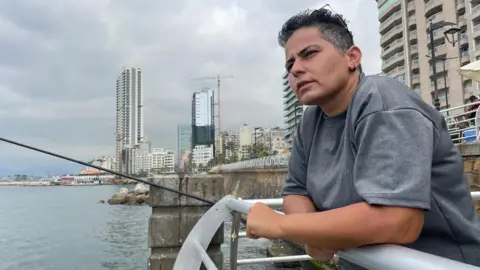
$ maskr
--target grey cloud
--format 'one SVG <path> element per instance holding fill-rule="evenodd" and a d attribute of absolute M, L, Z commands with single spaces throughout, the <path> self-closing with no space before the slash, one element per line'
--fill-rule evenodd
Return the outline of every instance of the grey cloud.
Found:
<path fill-rule="evenodd" d="M 20 139 L 87 160 L 105 153 L 114 154 L 115 78 L 122 66 L 126 64 L 136 65 L 144 70 L 145 133 L 156 147 L 165 147 L 176 150 L 176 124 L 190 122 L 191 95 L 203 87 L 217 88 L 214 80 L 189 80 L 198 77 L 221 75 L 234 75 L 233 79 L 222 80 L 221 103 L 222 128 L 237 129 L 243 123 L 254 125 L 281 125 L 283 120 L 281 89 L 281 79 L 283 72 L 283 51 L 277 44 L 277 34 L 284 21 L 297 12 L 306 8 L 320 7 L 326 1 L 278 1 L 274 0 L 224 1 L 219 0 L 149 1 L 108 0 L 86 1 L 18 1 L 0 1 L 0 111 L 1 135 Z M 351 22 L 356 41 L 364 52 L 364 67 L 367 73 L 374 73 L 380 70 L 377 12 L 375 1 L 335 1 L 332 5 L 335 11 L 345 14 Z M 0 151 L 0 163 L 13 164 L 9 157 L 18 156 L 44 165 L 52 159 L 13 147 L 8 151 Z"/>

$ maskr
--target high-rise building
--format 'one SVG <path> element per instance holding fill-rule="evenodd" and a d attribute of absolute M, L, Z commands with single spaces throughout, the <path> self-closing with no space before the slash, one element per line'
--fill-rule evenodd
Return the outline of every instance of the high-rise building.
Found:
<path fill-rule="evenodd" d="M 251 127 L 245 124 L 240 127 L 239 132 L 239 158 L 241 159 L 245 159 L 249 157 L 249 151 L 252 145 L 252 131 L 253 131 Z"/>
<path fill-rule="evenodd" d="M 284 122 L 286 131 L 285 140 L 285 144 L 290 147 L 292 142 L 294 132 L 302 117 L 305 106 L 300 103 L 292 89 L 290 87 L 288 81 L 288 73 L 285 73 L 283 77 L 283 100 Z"/>
<path fill-rule="evenodd" d="M 177 148 L 178 164 L 180 164 L 180 161 L 183 156 L 185 151 L 191 151 L 192 149 L 191 143 L 192 137 L 192 125 L 184 124 L 182 125 L 178 125 L 177 132 Z"/>
<path fill-rule="evenodd" d="M 194 92 L 192 100 L 192 136 L 191 145 L 192 149 L 199 145 L 214 145 L 215 141 L 214 109 L 214 95 L 213 90 L 205 89 L 200 92 Z"/>
<path fill-rule="evenodd" d="M 124 169 L 123 166 L 126 163 L 121 161 L 130 161 L 136 159 L 133 157 L 126 157 L 121 154 L 126 155 L 140 142 L 143 137 L 143 94 L 142 73 L 141 69 L 133 67 L 124 67 L 118 76 L 116 82 L 116 148 L 117 170 L 128 173 L 127 168 L 135 167 L 131 164 Z M 126 148 L 130 150 L 122 151 Z"/>
<path fill-rule="evenodd" d="M 436 79 L 441 108 L 454 107 L 463 104 L 466 98 L 473 94 L 478 94 L 477 85 L 472 85 L 472 80 L 461 76 L 458 72 L 458 68 L 480 58 L 480 1 L 452 0 L 377 0 L 378 6 L 378 12 L 382 62 L 382 73 L 403 82 L 423 98 L 426 103 L 433 104 L 434 94 L 434 80 Z M 432 60 L 431 45 L 429 31 L 430 22 L 432 23 L 434 51 L 436 60 Z M 435 76 L 432 67 L 435 63 L 436 72 Z M 444 22 L 442 27 L 439 23 Z"/>

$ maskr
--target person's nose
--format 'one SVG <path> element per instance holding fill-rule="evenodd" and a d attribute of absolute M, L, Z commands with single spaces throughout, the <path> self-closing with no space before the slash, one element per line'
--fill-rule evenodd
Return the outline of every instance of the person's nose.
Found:
<path fill-rule="evenodd" d="M 296 78 L 297 78 L 303 74 L 305 73 L 305 68 L 301 60 L 297 59 L 293 64 L 291 68 L 290 73 Z"/>

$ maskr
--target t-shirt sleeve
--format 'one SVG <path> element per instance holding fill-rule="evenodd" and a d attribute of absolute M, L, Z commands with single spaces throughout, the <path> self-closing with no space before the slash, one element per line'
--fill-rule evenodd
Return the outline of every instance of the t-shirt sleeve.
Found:
<path fill-rule="evenodd" d="M 438 137 L 438 133 L 431 121 L 414 109 L 399 109 L 401 110 L 375 112 L 360 120 L 355 130 L 354 143 L 357 152 L 354 169 L 354 183 L 358 194 L 369 204 L 417 208 L 430 210 L 431 174 L 432 160 L 435 142 Z"/>
<path fill-rule="evenodd" d="M 288 170 L 286 178 L 284 183 L 282 196 L 293 195 L 300 195 L 307 196 L 308 194 L 306 186 L 306 177 L 307 165 L 306 155 L 304 147 L 302 135 L 300 131 L 301 123 L 296 130 L 294 136 L 288 164 Z"/>

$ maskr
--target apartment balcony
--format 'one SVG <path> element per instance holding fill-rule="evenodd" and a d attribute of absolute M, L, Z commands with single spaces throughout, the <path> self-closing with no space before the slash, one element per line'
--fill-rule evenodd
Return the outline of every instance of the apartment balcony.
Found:
<path fill-rule="evenodd" d="M 447 76 L 446 80 L 444 77 L 442 77 L 437 79 L 437 89 L 440 90 L 444 89 L 448 87 L 448 82 L 449 78 Z M 430 86 L 432 94 L 435 91 L 434 86 L 433 80 Z M 445 79 L 447 82 L 445 85 Z"/>
<path fill-rule="evenodd" d="M 412 85 L 420 84 L 420 76 L 419 74 L 416 74 L 412 75 Z"/>
<path fill-rule="evenodd" d="M 440 43 L 444 43 L 445 37 L 444 31 L 446 31 L 443 29 L 438 29 L 433 32 L 433 36 L 434 42 L 435 45 Z M 427 46 L 430 46 L 430 34 L 427 34 Z"/>
<path fill-rule="evenodd" d="M 425 5 L 425 17 L 427 18 L 436 13 L 442 10 L 442 5 L 443 1 L 441 0 L 429 0 Z"/>
<path fill-rule="evenodd" d="M 468 64 L 470 61 L 469 52 L 467 51 L 463 51 L 461 54 L 461 64 L 462 66 Z"/>
<path fill-rule="evenodd" d="M 404 62 L 404 52 L 400 52 L 395 54 L 389 58 L 383 61 L 382 66 L 382 72 L 387 74 L 388 73 L 398 66 Z"/>
<path fill-rule="evenodd" d="M 405 66 L 402 65 L 397 67 L 392 70 L 390 70 L 387 74 L 386 72 L 386 76 L 391 77 L 396 77 L 404 73 L 405 73 Z"/>
<path fill-rule="evenodd" d="M 415 41 L 413 40 L 417 40 L 417 33 L 415 29 L 414 31 L 410 31 L 409 34 L 409 38 L 410 42 Z"/>
<path fill-rule="evenodd" d="M 480 37 L 480 24 L 476 25 L 473 28 L 473 37 L 476 38 Z"/>
<path fill-rule="evenodd" d="M 419 68 L 419 59 L 417 58 L 418 59 L 413 59 L 411 63 L 411 67 L 412 71 L 418 70 Z"/>
<path fill-rule="evenodd" d="M 427 26 L 431 20 L 433 22 L 431 23 L 436 23 L 441 21 L 445 21 L 445 15 L 442 11 L 441 13 L 439 13 L 432 15 L 429 17 L 426 16 Z M 437 0 L 436 0 L 434 1 L 439 1 Z"/>
<path fill-rule="evenodd" d="M 416 25 L 416 17 L 414 16 L 410 17 L 408 19 L 408 27 L 411 28 Z"/>
<path fill-rule="evenodd" d="M 288 86 L 284 88 L 282 97 L 285 98 L 290 97 L 290 96 L 295 94 L 293 93 L 292 89 Z"/>
<path fill-rule="evenodd" d="M 400 38 L 402 36 L 403 32 L 403 27 L 402 25 L 398 25 L 394 27 L 384 35 L 382 35 L 380 39 L 381 45 L 383 47 L 384 47 L 396 39 Z"/>
<path fill-rule="evenodd" d="M 441 63 L 437 63 L 435 67 L 436 67 L 436 76 L 438 76 L 445 72 L 446 70 L 447 72 L 447 70 L 443 68 L 443 63 L 439 62 Z M 432 78 L 433 74 L 433 69 L 431 65 L 429 68 L 429 74 Z"/>
<path fill-rule="evenodd" d="M 472 7 L 471 11 L 471 15 L 470 20 L 473 20 L 471 21 L 478 19 L 480 16 L 480 4 L 476 4 L 478 5 Z"/>
<path fill-rule="evenodd" d="M 446 54 L 447 53 L 446 49 L 445 44 L 441 44 L 443 45 L 436 46 L 434 50 L 435 50 L 435 54 L 437 58 L 438 57 Z"/>
<path fill-rule="evenodd" d="M 302 105 L 298 103 L 297 106 L 293 106 L 289 109 L 284 112 L 284 118 L 288 119 L 289 117 L 290 119 L 292 115 L 296 116 L 295 115 L 299 116 L 303 114 L 303 107 Z"/>
<path fill-rule="evenodd" d="M 379 21 L 382 22 L 384 21 L 390 16 L 397 11 L 399 11 L 401 8 L 401 3 L 404 1 L 400 0 L 395 0 L 397 1 L 386 1 L 383 3 L 379 5 Z"/>
<path fill-rule="evenodd" d="M 413 55 L 418 54 L 418 45 L 416 44 L 414 44 L 410 46 L 410 54 Z"/>
<path fill-rule="evenodd" d="M 415 5 L 414 1 L 412 1 L 408 3 L 407 8 L 407 12 L 410 13 L 414 11 L 415 11 Z"/>
<path fill-rule="evenodd" d="M 463 12 L 465 9 L 465 0 L 457 0 L 456 2 L 456 6 L 457 12 Z"/>
<path fill-rule="evenodd" d="M 468 46 L 468 37 L 467 33 L 462 33 L 460 36 L 460 43 L 462 47 L 464 46 Z"/>
<path fill-rule="evenodd" d="M 403 47 L 404 41 L 402 38 L 391 43 L 387 46 L 383 48 L 382 49 L 381 58 L 384 59 L 388 58 L 392 55 L 399 51 L 403 50 Z"/>
<path fill-rule="evenodd" d="M 459 16 L 458 21 L 458 27 L 460 27 L 461 28 L 466 26 L 466 19 L 465 15 L 461 15 L 463 16 Z"/>
<path fill-rule="evenodd" d="M 385 34 L 387 32 L 392 28 L 397 25 L 401 24 L 402 20 L 402 16 L 401 11 L 398 11 L 393 14 L 384 21 L 380 23 L 380 28 L 379 30 L 381 35 Z"/>
<path fill-rule="evenodd" d="M 293 93 L 294 94 L 287 96 L 289 97 L 284 98 L 283 104 L 285 108 L 289 108 L 293 103 L 297 102 L 297 99 L 295 94 Z"/>

